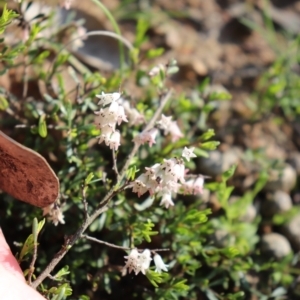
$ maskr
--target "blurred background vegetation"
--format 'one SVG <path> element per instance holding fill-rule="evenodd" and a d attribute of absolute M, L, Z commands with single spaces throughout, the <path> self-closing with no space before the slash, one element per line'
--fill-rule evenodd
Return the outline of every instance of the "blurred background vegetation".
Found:
<path fill-rule="evenodd" d="M 145 275 L 120 275 L 126 252 L 80 239 L 57 267 L 53 275 L 67 265 L 70 272 L 59 277 L 60 282 L 48 278 L 38 290 L 50 299 L 57 299 L 62 286 L 67 287 L 62 298 L 75 299 L 195 299 L 300 299 L 300 209 L 299 177 L 300 171 L 300 102 L 299 57 L 300 1 L 178 0 L 124 0 L 84 1 L 74 0 L 68 10 L 53 1 L 1 1 L 1 11 L 6 5 L 13 11 L 0 21 L 0 129 L 12 138 L 44 156 L 59 178 L 62 208 L 66 224 L 55 226 L 48 221 L 40 232 L 36 276 L 42 271 L 62 245 L 65 237 L 73 234 L 83 221 L 82 184 L 91 172 L 95 175 L 87 191 L 88 208 L 91 213 L 115 181 L 111 151 L 95 139 L 99 132 L 94 126 L 94 111 L 98 109 L 95 94 L 120 91 L 128 101 L 149 119 L 158 107 L 161 95 L 172 88 L 173 96 L 164 111 L 164 115 L 173 115 L 185 136 L 174 143 L 161 135 L 153 148 L 142 147 L 132 165 L 141 172 L 145 167 L 180 154 L 180 149 L 190 144 L 196 147 L 197 159 L 187 165 L 191 172 L 208 176 L 202 197 L 178 195 L 174 207 L 168 210 L 159 206 L 157 199 L 152 203 L 147 194 L 139 199 L 129 190 L 117 195 L 103 214 L 89 227 L 88 234 L 99 239 L 122 246 L 132 243 L 140 248 L 171 248 L 161 256 L 170 266 L 170 271 L 149 281 Z M 8 194 L 0 193 L 0 225 L 14 253 L 18 253 L 31 231 L 33 218 L 43 219 L 41 210 L 15 200 Z M 118 152 L 118 164 L 121 168 L 132 147 L 132 137 L 142 129 L 140 125 L 128 126 L 121 126 L 122 142 Z M 103 30 L 119 33 L 133 44 L 134 50 L 130 50 L 113 38 L 101 35 L 82 38 L 84 31 Z M 174 64 L 175 59 L 179 68 L 178 72 L 165 77 L 161 74 L 152 77 L 147 74 L 156 65 Z M 149 243 L 145 238 L 144 227 L 149 221 L 154 232 Z M 23 271 L 29 266 L 31 259 L 30 253 L 21 264 Z"/>

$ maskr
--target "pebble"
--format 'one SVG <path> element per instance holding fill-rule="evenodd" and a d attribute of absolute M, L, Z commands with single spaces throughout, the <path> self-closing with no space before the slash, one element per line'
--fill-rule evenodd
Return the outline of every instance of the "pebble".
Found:
<path fill-rule="evenodd" d="M 294 247 L 295 247 L 297 251 L 300 251 L 300 214 L 299 214 L 295 216 L 290 220 L 290 221 L 283 226 L 283 231 L 285 235 L 289 240 L 293 246 Z"/>
<path fill-rule="evenodd" d="M 271 173 L 268 181 L 265 187 L 265 190 L 271 191 L 282 190 L 288 192 L 292 190 L 296 184 L 297 176 L 296 170 L 290 165 L 289 164 L 285 164 L 284 168 L 281 170 L 271 170 Z"/>
<path fill-rule="evenodd" d="M 269 233 L 264 235 L 263 235 L 261 239 L 261 250 L 266 254 L 272 255 L 273 256 L 278 259 L 282 258 L 286 256 L 291 253 L 292 250 L 289 242 L 283 235 L 276 233 Z"/>
<path fill-rule="evenodd" d="M 293 205 L 291 197 L 289 194 L 283 191 L 279 190 L 275 191 L 275 192 L 268 195 L 267 199 L 263 200 L 261 204 L 261 212 L 264 216 L 271 217 L 279 213 L 279 214 L 287 211 L 291 209 Z"/>
<path fill-rule="evenodd" d="M 288 160 L 287 158 L 287 162 L 296 170 L 297 175 L 300 175 L 300 153 L 298 152 L 294 152 L 290 154 Z"/>
<path fill-rule="evenodd" d="M 233 244 L 235 239 L 234 236 L 230 236 L 227 230 L 222 229 L 218 229 L 211 235 L 211 239 L 212 241 L 214 246 L 221 248 L 229 246 Z"/>
<path fill-rule="evenodd" d="M 221 151 L 216 150 L 209 152 L 209 157 L 207 158 L 201 157 L 200 160 L 200 166 L 201 170 L 205 175 L 212 176 L 217 176 L 228 170 L 232 165 L 237 164 L 239 160 L 239 156 L 240 152 L 238 148 L 230 148 L 230 149 L 224 152 L 219 152 Z"/>

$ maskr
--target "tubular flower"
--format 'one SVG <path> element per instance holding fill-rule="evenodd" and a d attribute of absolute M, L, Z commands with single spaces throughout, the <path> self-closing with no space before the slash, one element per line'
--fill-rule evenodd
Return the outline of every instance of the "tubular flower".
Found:
<path fill-rule="evenodd" d="M 98 104 L 104 106 L 97 112 L 95 112 L 96 116 L 95 119 L 95 124 L 97 128 L 101 130 L 101 133 L 99 137 L 99 143 L 103 142 L 112 149 L 117 150 L 120 145 L 120 133 L 115 129 L 117 125 L 119 125 L 123 122 L 128 122 L 123 106 L 119 105 L 118 101 L 122 95 L 120 93 L 116 93 L 106 94 L 102 92 L 102 94 L 97 96 L 100 100 Z"/>
<path fill-rule="evenodd" d="M 160 255 L 159 254 L 155 254 L 153 259 L 156 267 L 155 272 L 160 273 L 162 272 L 162 270 L 166 272 L 168 272 L 168 265 L 165 264 L 162 259 Z"/>
<path fill-rule="evenodd" d="M 136 276 L 139 272 L 141 272 L 145 275 L 147 270 L 149 269 L 152 258 L 151 257 L 151 253 L 149 249 L 145 249 L 142 253 L 139 253 L 137 249 L 133 249 L 128 256 L 125 256 L 125 259 L 127 259 L 124 269 L 126 271 L 128 270 L 130 274 L 133 270 Z"/>

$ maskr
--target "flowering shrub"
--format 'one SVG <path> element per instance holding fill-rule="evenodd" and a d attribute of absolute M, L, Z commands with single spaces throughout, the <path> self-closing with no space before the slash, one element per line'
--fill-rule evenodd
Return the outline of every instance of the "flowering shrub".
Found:
<path fill-rule="evenodd" d="M 146 33 L 142 22 L 138 23 L 135 47 L 117 32 L 82 32 L 75 38 L 84 44 L 84 39 L 94 34 L 108 35 L 121 41 L 120 54 L 124 53 L 124 44 L 128 49 L 128 55 L 135 70 L 120 60 L 120 69 L 110 73 L 92 72 L 78 60 L 67 47 L 74 39 L 74 35 L 63 44 L 58 31 L 46 39 L 43 35 L 54 23 L 45 25 L 42 21 L 26 27 L 24 43 L 9 44 L 2 54 L 4 72 L 19 71 L 19 57 L 27 61 L 24 74 L 30 69 L 30 83 L 34 83 L 33 90 L 26 75 L 21 82 L 23 100 L 18 103 L 18 91 L 0 89 L 1 127 L 18 140 L 21 134 L 23 143 L 46 156 L 60 180 L 61 197 L 52 205 L 43 209 L 43 215 L 36 209 L 12 202 L 10 195 L 2 195 L 5 205 L 3 232 L 12 240 L 24 243 L 15 251 L 30 285 L 38 290 L 48 299 L 61 299 L 69 297 L 79 299 L 104 299 L 125 297 L 130 299 L 242 299 L 254 289 L 247 280 L 251 269 L 261 273 L 270 266 L 262 263 L 254 250 L 257 243 L 258 219 L 248 222 L 241 219 L 249 205 L 266 183 L 265 171 L 260 173 L 252 191 L 246 193 L 235 203 L 229 203 L 233 188 L 227 184 L 235 170 L 234 164 L 215 181 L 201 173 L 200 157 L 207 157 L 210 150 L 215 150 L 220 142 L 212 140 L 216 132 L 208 126 L 210 115 L 219 102 L 231 98 L 227 92 L 213 93 L 207 80 L 194 90 L 193 96 L 189 93 L 179 95 L 172 88 L 171 76 L 179 70 L 175 60 L 152 66 L 151 58 L 160 55 L 150 50 L 146 53 L 149 60 L 145 65 L 137 53 Z M 12 21 L 18 21 L 28 7 L 21 1 L 18 14 L 4 7 L 0 27 L 3 32 Z M 292 278 L 280 278 L 270 284 L 270 296 L 283 281 L 283 285 Z M 75 83 L 75 88 L 70 90 L 62 74 L 63 70 Z M 135 91 L 127 82 L 133 79 L 142 94 L 142 98 L 135 95 Z M 206 193 L 211 193 L 216 200 L 217 211 L 207 200 Z M 285 270 L 285 264 L 272 264 L 277 273 Z M 72 10 L 72 1 L 60 1 L 62 7 Z M 34 229 L 26 241 L 22 240 L 28 233 L 31 222 Z M 14 224 L 18 224 L 19 237 L 15 237 Z M 55 225 L 45 224 L 44 215 Z M 104 8 L 98 0 L 92 1 Z M 75 24 L 76 31 L 82 24 Z M 46 19 L 51 21 L 51 13 Z M 45 71 L 46 62 L 49 69 Z M 35 93 L 38 85 L 39 93 Z"/>

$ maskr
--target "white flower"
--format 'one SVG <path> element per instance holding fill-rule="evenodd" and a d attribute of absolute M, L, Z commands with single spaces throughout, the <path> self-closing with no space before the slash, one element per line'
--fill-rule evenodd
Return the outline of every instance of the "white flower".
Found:
<path fill-rule="evenodd" d="M 161 120 L 158 122 L 157 123 L 160 127 L 160 128 L 164 130 L 164 133 L 166 136 L 169 132 L 170 133 L 172 138 L 172 142 L 174 142 L 180 138 L 184 136 L 183 135 L 179 127 L 178 126 L 176 121 L 172 121 L 172 117 L 171 116 L 167 117 L 166 116 L 162 114 Z"/>
<path fill-rule="evenodd" d="M 160 121 L 157 122 L 158 126 L 159 124 L 160 126 L 163 130 L 168 130 L 168 128 L 169 128 L 172 121 L 172 116 L 170 116 L 168 117 L 163 114 L 162 115 Z"/>
<path fill-rule="evenodd" d="M 145 276 L 146 271 L 149 269 L 151 260 L 152 260 L 151 255 L 151 253 L 149 249 L 146 249 L 140 254 L 139 259 L 139 271 L 141 271 Z"/>
<path fill-rule="evenodd" d="M 120 145 L 120 133 L 119 131 L 115 131 L 115 133 L 114 131 L 110 137 L 109 141 L 106 142 L 107 145 L 109 145 L 110 149 L 114 149 L 116 151 Z"/>
<path fill-rule="evenodd" d="M 171 193 L 164 193 L 161 200 L 160 205 L 161 206 L 166 206 L 164 207 L 168 209 L 170 205 L 171 206 L 174 206 L 174 202 L 173 202 L 171 197 Z"/>
<path fill-rule="evenodd" d="M 162 259 L 160 255 L 159 254 L 155 254 L 153 260 L 154 258 L 154 262 L 156 267 L 155 272 L 160 273 L 162 272 L 162 270 L 166 272 L 168 272 L 168 265 L 165 264 Z"/>
<path fill-rule="evenodd" d="M 193 152 L 195 148 L 193 147 L 190 148 L 184 147 L 184 149 L 182 153 L 182 157 L 185 157 L 187 161 L 190 161 L 190 158 L 197 157 Z"/>
<path fill-rule="evenodd" d="M 151 128 L 153 129 L 143 132 L 142 132 L 133 139 L 134 142 L 138 144 L 141 144 L 148 143 L 151 148 L 152 146 L 152 145 L 156 143 L 155 140 L 157 133 L 158 135 L 158 130 L 155 128 Z"/>
<path fill-rule="evenodd" d="M 60 208 L 59 204 L 55 203 L 52 204 L 44 208 L 43 209 L 43 216 L 48 216 L 48 220 L 52 221 L 55 226 L 59 225 L 58 224 L 58 223 L 65 224 L 64 217 L 64 216 Z"/>
<path fill-rule="evenodd" d="M 136 276 L 139 272 L 141 272 L 145 275 L 147 270 L 149 269 L 151 260 L 152 260 L 151 255 L 151 253 L 149 249 L 145 249 L 142 253 L 139 253 L 137 249 L 132 249 L 129 255 L 124 257 L 128 260 L 127 261 L 124 267 L 125 271 L 127 268 L 130 274 L 133 270 L 134 271 Z"/>
<path fill-rule="evenodd" d="M 97 95 L 95 96 L 101 100 L 98 103 L 98 105 L 100 105 L 104 106 L 118 100 L 121 96 L 120 92 L 119 94 L 118 92 L 105 94 L 103 91 L 101 95 Z"/>
<path fill-rule="evenodd" d="M 151 77 L 152 77 L 159 74 L 161 72 L 159 71 L 165 72 L 165 66 L 163 64 L 159 64 L 155 66 L 149 71 L 148 75 Z"/>
<path fill-rule="evenodd" d="M 122 106 L 123 106 L 127 116 L 128 116 L 130 126 L 131 125 L 139 125 L 145 123 L 145 118 L 137 109 L 133 108 L 131 108 L 129 101 L 124 100 L 121 98 L 122 102 L 121 100 Z"/>
<path fill-rule="evenodd" d="M 130 274 L 133 270 L 136 273 L 138 269 L 138 265 L 139 253 L 137 249 L 132 249 L 129 255 L 128 256 L 124 256 L 127 261 L 124 267 L 124 269 L 128 269 L 128 270 Z"/>

